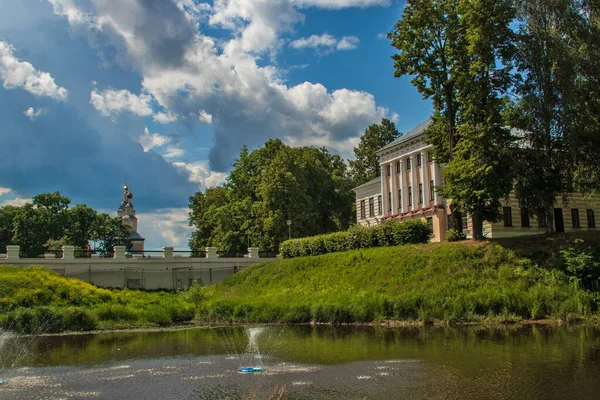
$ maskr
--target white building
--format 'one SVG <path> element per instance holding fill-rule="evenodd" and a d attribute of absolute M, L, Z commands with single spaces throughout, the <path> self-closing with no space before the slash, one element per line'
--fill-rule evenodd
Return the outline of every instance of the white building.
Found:
<path fill-rule="evenodd" d="M 133 194 L 129 191 L 129 187 L 126 183 L 123 188 L 124 192 L 124 197 L 119 207 L 117 214 L 123 224 L 129 227 L 131 231 L 130 238 L 132 244 L 131 251 L 144 251 L 144 243 L 145 239 L 137 232 L 137 218 L 135 214 L 135 210 L 131 200 L 133 198 Z"/>

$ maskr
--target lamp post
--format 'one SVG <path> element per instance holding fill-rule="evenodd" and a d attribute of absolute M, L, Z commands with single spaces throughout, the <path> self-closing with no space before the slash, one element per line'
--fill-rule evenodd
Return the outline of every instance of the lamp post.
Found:
<path fill-rule="evenodd" d="M 288 240 L 291 239 L 291 226 L 292 222 L 291 220 L 287 220 L 288 230 Z"/>

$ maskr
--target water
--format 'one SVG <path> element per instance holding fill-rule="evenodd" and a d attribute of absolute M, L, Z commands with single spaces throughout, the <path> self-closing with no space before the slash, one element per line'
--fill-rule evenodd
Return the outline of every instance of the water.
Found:
<path fill-rule="evenodd" d="M 6 360 L 13 350 L 25 346 L 29 349 L 20 359 L 2 362 L 5 384 L 0 387 L 0 399 L 127 399 L 131 398 L 162 399 L 277 399 L 283 390 L 282 399 L 587 399 L 600 399 L 600 329 L 588 327 L 516 326 L 509 327 L 427 328 L 392 329 L 365 327 L 302 327 L 217 328 L 154 332 L 132 332 L 38 337 L 34 340 L 21 336 L 3 337 L 0 347 L 0 360 Z M 265 369 L 261 373 L 239 374 L 239 367 L 260 366 Z"/>

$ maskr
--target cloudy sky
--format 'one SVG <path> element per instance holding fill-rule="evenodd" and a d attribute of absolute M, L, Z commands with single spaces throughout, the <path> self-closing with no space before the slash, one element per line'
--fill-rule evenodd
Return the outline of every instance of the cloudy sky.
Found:
<path fill-rule="evenodd" d="M 394 120 L 401 131 L 406 131 L 429 116 L 430 104 L 422 99 L 407 79 L 393 78 L 392 48 L 385 36 L 400 16 L 404 1 L 386 0 L 159 0 L 0 0 L 0 204 L 21 204 L 40 192 L 57 190 L 71 198 L 74 204 L 82 203 L 116 215 L 125 179 L 130 185 L 140 221 L 140 233 L 147 238 L 146 249 L 167 246 L 186 247 L 191 227 L 187 227 L 188 198 L 194 192 L 223 183 L 243 144 L 252 149 L 275 137 L 291 145 L 324 146 L 348 159 L 364 128 L 384 117 Z"/>

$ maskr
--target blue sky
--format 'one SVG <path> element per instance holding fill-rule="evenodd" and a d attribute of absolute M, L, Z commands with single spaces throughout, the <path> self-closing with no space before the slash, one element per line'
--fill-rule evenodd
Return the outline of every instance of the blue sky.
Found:
<path fill-rule="evenodd" d="M 193 192 L 223 183 L 242 145 L 253 149 L 275 136 L 292 145 L 324 146 L 348 159 L 364 128 L 386 117 L 395 120 L 400 131 L 407 131 L 429 116 L 431 103 L 423 100 L 407 78 L 393 78 L 392 46 L 385 36 L 400 16 L 405 1 L 383 0 L 218 0 L 205 2 L 196 0 L 0 0 L 0 135 L 3 155 L 0 159 L 0 204 L 21 204 L 40 192 L 58 190 L 78 202 L 115 215 L 122 196 L 122 184 L 127 180 L 134 195 L 134 203 L 140 219 L 139 232 L 147 238 L 146 249 L 170 245 L 185 248 L 191 228 L 187 226 L 188 198 Z"/>

